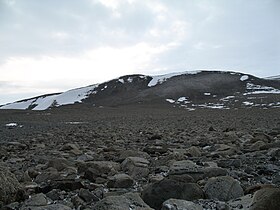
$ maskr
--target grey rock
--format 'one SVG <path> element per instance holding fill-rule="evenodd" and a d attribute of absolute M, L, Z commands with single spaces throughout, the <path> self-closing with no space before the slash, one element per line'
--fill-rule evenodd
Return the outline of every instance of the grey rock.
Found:
<path fill-rule="evenodd" d="M 102 200 L 96 203 L 93 208 L 95 210 L 152 210 L 141 198 L 138 193 L 129 193 L 119 196 L 109 196 Z"/>
<path fill-rule="evenodd" d="M 202 170 L 204 174 L 203 175 L 204 178 L 208 178 L 220 176 L 226 176 L 228 174 L 227 170 L 222 168 L 216 167 L 207 167 Z"/>
<path fill-rule="evenodd" d="M 125 151 L 121 151 L 119 158 L 119 159 L 124 160 L 129 157 L 139 157 L 143 158 L 148 159 L 150 158 L 149 154 L 145 152 L 134 150 L 123 150 Z"/>
<path fill-rule="evenodd" d="M 191 147 L 186 150 L 186 154 L 189 156 L 194 157 L 200 157 L 201 155 L 201 151 L 198 147 L 194 146 Z"/>
<path fill-rule="evenodd" d="M 253 197 L 253 201 L 251 207 L 248 209 L 253 210 L 279 210 L 280 204 L 280 188 L 263 188 L 255 193 Z"/>
<path fill-rule="evenodd" d="M 62 146 L 60 150 L 63 151 L 68 151 L 76 155 L 79 155 L 83 153 L 81 152 L 76 144 L 68 143 L 66 143 L 66 144 Z"/>
<path fill-rule="evenodd" d="M 53 168 L 58 169 L 56 170 L 61 171 L 72 165 L 67 159 L 63 158 L 54 158 L 50 160 L 49 161 L 47 165 L 48 168 L 52 167 Z"/>
<path fill-rule="evenodd" d="M 196 181 L 203 179 L 204 174 L 203 169 L 203 167 L 197 165 L 193 162 L 189 160 L 184 160 L 180 161 L 177 161 L 173 163 L 170 167 L 169 175 L 179 175 L 186 174 L 190 176 Z"/>
<path fill-rule="evenodd" d="M 4 166 L 0 165 L 0 203 L 3 202 L 4 204 L 13 202 L 18 200 L 22 198 L 24 194 L 22 187 L 16 178 L 14 174 L 9 171 L 9 169 Z"/>
<path fill-rule="evenodd" d="M 183 200 L 177 199 L 170 199 L 166 201 L 162 204 L 162 206 L 161 210 L 202 210 L 204 209 L 200 206 L 190 201 Z"/>
<path fill-rule="evenodd" d="M 133 186 L 134 182 L 134 181 L 129 175 L 125 174 L 117 174 L 112 177 L 109 177 L 109 182 L 108 180 L 107 186 L 110 188 L 128 188 Z"/>
<path fill-rule="evenodd" d="M 24 205 L 27 206 L 43 206 L 48 205 L 49 201 L 50 203 L 50 199 L 48 199 L 46 195 L 42 193 L 37 194 L 33 195 L 29 198 L 29 199 L 24 202 Z"/>
<path fill-rule="evenodd" d="M 171 198 L 188 200 L 191 201 L 197 199 L 204 198 L 204 194 L 203 191 L 197 184 L 193 183 L 186 183 L 168 179 L 163 179 L 162 181 L 150 184 L 144 189 L 141 195 L 141 196 L 146 203 L 151 207 L 157 209 L 155 210 L 161 209 L 161 206 L 163 202 Z"/>
<path fill-rule="evenodd" d="M 211 199 L 217 199 L 221 201 L 226 201 L 240 197 L 244 194 L 243 190 L 238 181 L 237 181 L 231 177 L 227 176 L 220 176 L 222 177 L 218 177 L 210 178 L 207 182 L 204 188 L 206 196 Z"/>
<path fill-rule="evenodd" d="M 33 206 L 27 207 L 23 207 L 19 209 L 21 210 L 71 210 L 73 209 L 68 206 L 60 204 L 50 204 L 52 205 L 43 206 L 33 207 L 35 206 L 31 207 Z"/>
<path fill-rule="evenodd" d="M 242 164 L 240 159 L 223 159 L 218 161 L 218 165 L 219 167 L 228 168 L 232 167 L 236 168 L 240 168 Z"/>
<path fill-rule="evenodd" d="M 200 199 L 196 201 L 197 204 L 203 207 L 203 210 L 233 210 L 228 208 L 230 207 L 224 202 L 222 201 L 219 201 L 211 199 Z"/>
<path fill-rule="evenodd" d="M 247 195 L 240 197 L 236 199 L 233 199 L 227 202 L 227 203 L 231 210 L 243 209 L 244 210 L 249 210 L 250 207 L 253 199 L 253 195 L 251 194 L 247 194 Z"/>
<path fill-rule="evenodd" d="M 148 164 L 149 166 L 149 161 L 146 159 L 138 157 L 128 157 L 123 161 L 121 165 L 123 170 L 123 171 L 127 172 L 130 176 L 136 179 L 140 179 L 144 177 L 147 177 L 149 173 Z"/>
<path fill-rule="evenodd" d="M 87 189 L 81 188 L 79 191 L 78 196 L 79 194 L 79 198 L 80 196 L 84 201 L 89 202 L 95 201 L 99 201 L 99 199 L 94 193 L 89 191 L 89 189 Z"/>

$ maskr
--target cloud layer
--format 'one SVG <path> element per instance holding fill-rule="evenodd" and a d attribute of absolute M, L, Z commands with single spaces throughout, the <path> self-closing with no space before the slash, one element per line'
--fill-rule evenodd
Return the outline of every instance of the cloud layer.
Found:
<path fill-rule="evenodd" d="M 52 0 L 46 1 L 28 0 L 24 1 L 16 0 L 1 0 L 0 5 L 0 95 L 2 99 L 1 103 L 19 99 L 20 94 L 24 96 L 64 90 L 70 88 L 101 82 L 119 76 L 132 73 L 159 74 L 174 71 L 202 69 L 225 69 L 241 71 L 260 76 L 266 76 L 279 74 L 280 62 L 280 30 L 278 26 L 280 19 L 280 4 L 278 0 L 215 0 L 211 1 L 205 0 L 174 1 L 162 0 L 80 0 Z M 18 87 L 15 92 L 14 83 Z"/>

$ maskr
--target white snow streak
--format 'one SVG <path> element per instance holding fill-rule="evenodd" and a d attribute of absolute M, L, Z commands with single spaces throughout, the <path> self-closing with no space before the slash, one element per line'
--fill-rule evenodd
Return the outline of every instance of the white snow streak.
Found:
<path fill-rule="evenodd" d="M 152 76 L 152 80 L 149 82 L 148 86 L 151 87 L 158 85 L 156 84 L 161 84 L 166 81 L 166 80 L 175 76 L 184 75 L 192 74 L 196 74 L 202 71 L 187 71 L 185 72 L 181 72 L 166 74 L 164 75 Z"/>

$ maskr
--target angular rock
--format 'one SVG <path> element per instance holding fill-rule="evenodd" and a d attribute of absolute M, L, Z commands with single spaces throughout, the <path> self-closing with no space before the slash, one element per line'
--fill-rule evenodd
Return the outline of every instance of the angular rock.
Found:
<path fill-rule="evenodd" d="M 186 154 L 191 157 L 200 157 L 201 155 L 201 151 L 198 147 L 194 146 L 191 147 L 186 150 Z"/>
<path fill-rule="evenodd" d="M 54 158 L 50 160 L 47 165 L 48 168 L 52 167 L 53 168 L 58 169 L 56 170 L 61 171 L 72 165 L 69 161 L 64 158 Z"/>
<path fill-rule="evenodd" d="M 5 204 L 20 200 L 23 197 L 24 193 L 22 186 L 20 184 L 13 173 L 10 172 L 9 169 L 1 165 L 0 166 L 0 205 L 1 207 L 1 202 Z"/>
<path fill-rule="evenodd" d="M 52 205 L 43 206 L 33 207 L 35 206 L 23 207 L 19 209 L 21 210 L 71 210 L 73 209 L 68 206 L 60 204 L 50 204 Z"/>
<path fill-rule="evenodd" d="M 83 153 L 79 150 L 79 149 L 77 145 L 70 143 L 66 143 L 68 144 L 63 145 L 60 150 L 63 151 L 68 151 L 76 155 L 79 155 Z"/>
<path fill-rule="evenodd" d="M 204 209 L 200 206 L 190 201 L 183 200 L 177 199 L 170 199 L 166 201 L 162 204 L 162 206 L 161 210 L 202 210 Z"/>
<path fill-rule="evenodd" d="M 149 173 L 149 169 L 148 168 L 149 162 L 147 159 L 136 157 L 128 157 L 123 161 L 121 165 L 123 170 L 129 174 L 132 177 L 136 179 L 140 179 L 144 177 L 147 177 Z"/>
<path fill-rule="evenodd" d="M 239 168 L 241 167 L 241 163 L 242 164 L 240 159 L 223 159 L 218 161 L 218 166 L 224 168 L 231 168 L 229 167 Z"/>
<path fill-rule="evenodd" d="M 79 190 L 79 195 L 78 193 L 79 197 L 81 197 L 84 201 L 88 202 L 97 201 L 99 201 L 99 199 L 94 193 L 89 191 L 88 189 L 83 189 L 83 188 Z"/>
<path fill-rule="evenodd" d="M 182 199 L 190 201 L 202 198 L 204 198 L 204 194 L 203 191 L 197 184 L 193 183 L 185 183 L 174 180 L 167 179 L 163 179 L 162 181 L 150 184 L 144 189 L 141 195 L 145 203 L 146 203 L 151 207 L 156 209 L 157 210 L 161 209 L 161 206 L 163 202 L 171 198 L 180 199 Z"/>
<path fill-rule="evenodd" d="M 222 176 L 226 176 L 228 173 L 226 169 L 217 167 L 207 167 L 202 170 L 204 174 L 203 173 L 203 178 L 208 178 Z"/>
<path fill-rule="evenodd" d="M 48 199 L 46 195 L 42 193 L 40 193 L 38 194 L 32 195 L 29 199 L 24 202 L 24 205 L 27 206 L 43 206 L 48 205 L 48 203 L 50 199 Z"/>
<path fill-rule="evenodd" d="M 197 181 L 203 178 L 204 174 L 203 169 L 203 167 L 197 165 L 193 162 L 189 160 L 183 160 L 181 161 L 177 161 L 173 163 L 170 167 L 169 175 L 180 175 L 185 174 L 190 176 L 196 181 Z"/>
<path fill-rule="evenodd" d="M 250 146 L 250 150 L 252 151 L 256 151 L 260 150 L 261 147 L 265 145 L 266 145 L 266 143 L 262 141 L 258 141 L 256 142 Z"/>
<path fill-rule="evenodd" d="M 120 164 L 112 161 L 88 161 L 90 162 L 83 163 L 79 163 L 78 170 L 79 173 L 84 173 L 84 177 L 89 180 L 93 182 L 95 182 L 99 177 L 104 176 L 113 175 L 117 173 L 120 169 Z"/>
<path fill-rule="evenodd" d="M 168 150 L 168 148 L 164 146 L 149 146 L 145 147 L 143 151 L 149 154 L 158 154 L 156 153 L 160 154 L 163 154 L 167 152 Z"/>
<path fill-rule="evenodd" d="M 249 210 L 253 199 L 253 195 L 249 194 L 244 196 L 243 196 L 236 199 L 231 200 L 227 202 L 227 203 L 231 210 L 232 209 L 234 210 L 237 209 Z"/>
<path fill-rule="evenodd" d="M 227 176 L 222 176 L 220 177 L 214 177 L 209 179 L 206 184 L 204 188 L 205 193 L 208 198 L 213 199 L 217 199 L 220 201 L 227 201 L 243 196 L 244 192 L 238 181 L 237 181 L 231 177 Z"/>
<path fill-rule="evenodd" d="M 139 157 L 147 159 L 151 158 L 150 157 L 148 154 L 148 153 L 140 151 L 134 150 L 125 150 L 121 152 L 119 158 L 120 160 L 124 160 L 129 157 Z"/>
<path fill-rule="evenodd" d="M 109 196 L 102 200 L 96 203 L 93 208 L 95 210 L 131 210 L 129 209 L 138 210 L 152 210 L 141 198 L 138 193 L 129 193 L 119 196 Z"/>
<path fill-rule="evenodd" d="M 112 177 L 110 177 L 108 182 L 107 185 L 110 188 L 129 188 L 133 186 L 134 181 L 129 175 L 125 174 L 117 174 Z"/>

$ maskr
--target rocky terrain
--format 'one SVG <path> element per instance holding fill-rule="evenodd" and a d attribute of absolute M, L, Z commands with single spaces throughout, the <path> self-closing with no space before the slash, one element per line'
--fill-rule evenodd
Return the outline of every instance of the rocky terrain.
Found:
<path fill-rule="evenodd" d="M 227 109 L 206 109 L 199 107 L 192 111 L 175 103 L 171 103 L 112 107 L 94 106 L 87 104 L 77 104 L 43 111 L 21 110 L 0 110 L 0 209 L 43 210 L 93 209 L 98 210 L 194 210 L 211 209 L 226 210 L 230 209 L 273 210 L 280 209 L 280 107 L 243 107 Z"/>

